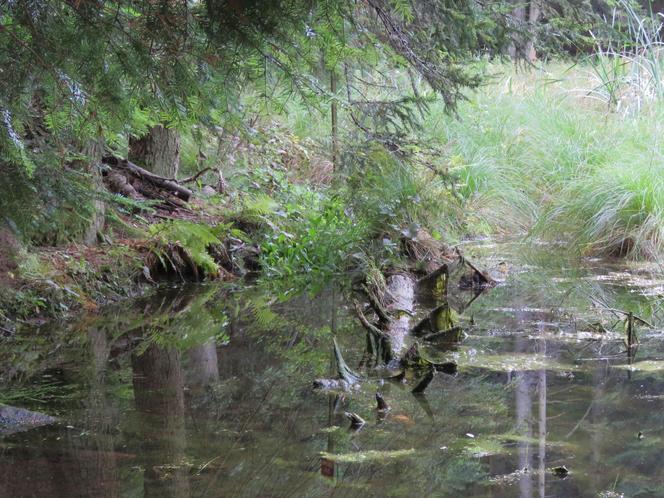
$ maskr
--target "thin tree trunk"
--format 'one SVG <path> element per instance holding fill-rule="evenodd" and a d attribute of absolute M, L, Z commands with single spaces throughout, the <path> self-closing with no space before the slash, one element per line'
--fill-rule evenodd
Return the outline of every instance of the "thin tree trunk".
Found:
<path fill-rule="evenodd" d="M 87 170 L 91 177 L 92 185 L 95 195 L 93 202 L 94 212 L 89 226 L 85 234 L 84 239 L 85 244 L 91 245 L 96 243 L 98 234 L 103 230 L 105 221 L 105 203 L 101 197 L 101 192 L 105 190 L 101 169 L 101 163 L 104 147 L 103 139 L 99 138 L 98 139 L 89 141 L 84 148 L 83 153 L 88 159 Z"/>
<path fill-rule="evenodd" d="M 78 465 L 77 471 L 66 477 L 72 482 L 73 491 L 79 486 L 84 496 L 104 498 L 118 497 L 121 478 L 115 450 L 116 434 L 115 430 L 120 416 L 119 412 L 106 394 L 106 374 L 111 346 L 104 330 L 93 326 L 87 333 L 88 339 L 88 366 L 86 371 L 89 382 L 89 392 L 84 401 L 84 412 L 86 427 L 95 436 L 83 438 L 71 431 L 67 433 L 71 443 L 71 453 Z"/>
<path fill-rule="evenodd" d="M 517 30 L 524 29 L 528 14 L 526 4 L 524 0 L 517 0 L 517 4 L 512 11 L 512 16 L 517 26 Z M 515 60 L 523 54 L 524 46 L 524 41 L 521 33 L 513 34 L 513 38 L 508 49 L 510 57 Z"/>
<path fill-rule="evenodd" d="M 180 135 L 177 130 L 171 128 L 167 128 L 160 124 L 152 127 L 146 135 L 137 139 L 130 139 L 129 144 L 129 152 L 128 156 L 129 160 L 160 176 L 167 178 L 175 178 L 178 172 L 180 159 Z"/>
<path fill-rule="evenodd" d="M 536 60 L 537 56 L 534 45 L 535 41 L 535 30 L 541 14 L 541 6 L 538 0 L 530 0 L 529 7 L 529 15 L 528 19 L 530 32 L 529 37 L 526 43 L 525 54 L 528 61 L 532 63 Z"/>
<path fill-rule="evenodd" d="M 330 80 L 330 91 L 333 97 L 331 104 L 331 122 L 332 144 L 332 156 L 333 172 L 338 170 L 339 153 L 338 150 L 338 111 L 336 98 L 337 88 L 337 80 L 336 71 L 332 68 Z"/>

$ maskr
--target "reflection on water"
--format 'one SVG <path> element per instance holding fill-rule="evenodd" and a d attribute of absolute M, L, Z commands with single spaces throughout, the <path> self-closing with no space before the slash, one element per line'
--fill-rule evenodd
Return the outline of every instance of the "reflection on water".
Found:
<path fill-rule="evenodd" d="M 664 436 L 664 374 L 659 362 L 664 360 L 662 331 L 640 328 L 640 344 L 633 360 L 628 358 L 619 334 L 597 332 L 593 325 L 600 315 L 591 303 L 599 301 L 661 323 L 659 305 L 650 290 L 662 284 L 641 268 L 628 268 L 594 260 L 577 266 L 563 260 L 536 259 L 514 269 L 508 282 L 474 300 L 465 311 L 467 337 L 457 346 L 430 346 L 425 350 L 432 359 L 459 363 L 456 377 L 438 372 L 424 396 L 413 396 L 411 387 L 398 382 L 367 381 L 359 392 L 318 394 L 310 389 L 312 379 L 331 374 L 331 332 L 338 336 L 349 366 L 367 365 L 362 331 L 339 291 L 326 292 L 315 298 L 300 295 L 286 302 L 257 287 L 237 291 L 211 286 L 164 290 L 159 296 L 108 309 L 101 317 L 85 316 L 69 324 L 52 324 L 2 340 L 0 355 L 0 403 L 57 418 L 54 424 L 42 425 L 36 419 L 0 420 L 0 496 L 76 497 L 345 496 L 607 497 L 664 495 L 664 470 L 659 463 Z M 355 412 L 368 422 L 359 430 L 349 430 L 345 412 Z M 375 393 L 379 391 L 392 409 L 377 412 Z M 610 326 L 611 315 L 599 317 Z"/>

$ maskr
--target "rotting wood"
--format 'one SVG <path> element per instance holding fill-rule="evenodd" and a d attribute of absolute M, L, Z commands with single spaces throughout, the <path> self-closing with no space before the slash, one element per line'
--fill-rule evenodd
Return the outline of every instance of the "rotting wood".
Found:
<path fill-rule="evenodd" d="M 376 316 L 375 322 L 370 319 L 359 302 L 354 301 L 353 305 L 359 321 L 367 332 L 367 346 L 360 363 L 361 368 L 381 367 L 398 368 L 401 373 L 382 378 L 387 380 L 404 381 L 407 371 L 415 371 L 418 380 L 411 392 L 419 394 L 425 391 L 437 371 L 454 376 L 457 372 L 457 365 L 453 362 L 435 363 L 421 356 L 417 340 L 405 351 L 408 337 L 419 337 L 424 341 L 454 343 L 462 338 L 463 330 L 455 324 L 454 313 L 447 298 L 451 272 L 456 275 L 464 267 L 471 270 L 474 279 L 482 290 L 496 283 L 457 251 L 457 259 L 442 264 L 431 273 L 418 280 L 411 273 L 401 272 L 388 275 L 385 279 L 385 288 L 380 298 L 365 285 L 361 287 L 370 306 Z M 348 377 L 345 364 L 335 340 L 334 347 L 338 373 L 338 379 L 319 379 L 313 382 L 315 387 L 329 389 L 354 387 L 363 380 L 353 372 Z M 411 327 L 411 320 L 415 313 L 415 294 L 423 291 L 435 292 L 434 307 L 415 327 Z M 381 407 L 381 401 L 377 395 L 377 402 Z"/>
<path fill-rule="evenodd" d="M 414 394 L 423 394 L 426 389 L 429 385 L 433 379 L 435 375 L 435 368 L 431 365 L 425 374 L 420 380 L 417 385 L 410 391 Z"/>
<path fill-rule="evenodd" d="M 376 393 L 375 396 L 377 403 L 377 410 L 380 411 L 389 411 L 390 407 L 387 403 L 381 393 Z"/>
<path fill-rule="evenodd" d="M 313 385 L 315 389 L 339 389 L 348 390 L 359 384 L 361 377 L 350 369 L 343 358 L 338 344 L 335 337 L 333 338 L 335 365 L 337 374 L 337 378 L 331 379 L 327 379 L 323 378 L 314 380 Z"/>
<path fill-rule="evenodd" d="M 456 326 L 453 319 L 452 310 L 449 305 L 445 302 L 434 309 L 412 329 L 411 334 L 416 337 L 421 337 L 452 329 Z"/>
<path fill-rule="evenodd" d="M 422 336 L 422 341 L 435 342 L 439 341 L 452 342 L 458 342 L 462 338 L 463 332 L 462 328 L 458 326 L 454 326 L 449 329 L 431 333 L 426 335 Z"/>
<path fill-rule="evenodd" d="M 404 347 L 406 337 L 410 331 L 410 319 L 413 313 L 414 304 L 415 288 L 416 283 L 412 275 L 402 274 L 396 274 L 387 278 L 386 297 L 388 301 L 385 309 L 392 317 L 383 329 L 389 339 L 390 345 L 395 356 L 399 354 Z"/>
<path fill-rule="evenodd" d="M 353 412 L 345 412 L 345 416 L 347 417 L 350 422 L 350 426 L 352 430 L 357 430 L 364 426 L 366 422 L 362 417 L 357 414 Z"/>
<path fill-rule="evenodd" d="M 102 163 L 115 170 L 129 175 L 132 177 L 147 183 L 159 189 L 165 190 L 185 202 L 189 201 L 192 195 L 192 191 L 172 180 L 155 174 L 133 163 L 129 160 L 110 155 L 103 156 Z M 138 189 L 132 184 L 135 190 L 141 191 Z M 152 196 L 147 195 L 148 199 Z"/>

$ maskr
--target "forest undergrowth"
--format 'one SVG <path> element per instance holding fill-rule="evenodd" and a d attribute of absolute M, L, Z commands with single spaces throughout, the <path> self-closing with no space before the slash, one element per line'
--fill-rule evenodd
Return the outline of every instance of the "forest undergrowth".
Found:
<path fill-rule="evenodd" d="M 336 167 L 331 163 L 328 114 L 292 101 L 283 113 L 253 119 L 250 132 L 213 135 L 196 129 L 183 138 L 181 176 L 213 167 L 194 182 L 195 197 L 186 211 L 164 217 L 148 202 L 134 202 L 109 193 L 106 215 L 107 228 L 96 249 L 68 242 L 64 233 L 56 248 L 17 244 L 12 264 L 7 264 L 2 283 L 2 317 L 27 320 L 39 316 L 56 316 L 81 308 L 93 310 L 101 303 L 135 294 L 164 281 L 231 279 L 248 274 L 281 287 L 315 290 L 334 277 L 355 270 L 370 274 L 371 269 L 402 266 L 407 244 L 444 249 L 474 236 L 558 242 L 573 254 L 659 259 L 664 231 L 661 133 L 661 110 L 658 99 L 642 100 L 638 110 L 625 112 L 625 99 L 631 98 L 629 81 L 613 82 L 614 95 L 607 94 L 607 73 L 599 71 L 603 58 L 571 66 L 561 63 L 532 68 L 498 65 L 491 67 L 492 78 L 458 107 L 457 116 L 445 112 L 442 103 L 433 101 L 423 117 L 416 145 L 397 154 L 379 142 L 356 139 L 349 117 L 341 117 L 340 159 Z M 57 225 L 41 233 L 60 233 Z"/>

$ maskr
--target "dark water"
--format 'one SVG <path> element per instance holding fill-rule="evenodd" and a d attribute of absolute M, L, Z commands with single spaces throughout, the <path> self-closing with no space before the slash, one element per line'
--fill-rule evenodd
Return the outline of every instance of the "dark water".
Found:
<path fill-rule="evenodd" d="M 458 375 L 437 374 L 423 397 L 410 394 L 411 387 L 397 382 L 366 382 L 361 390 L 343 395 L 313 392 L 311 380 L 330 373 L 331 331 L 337 332 L 349 365 L 357 367 L 365 345 L 364 335 L 340 290 L 325 292 L 314 298 L 300 295 L 288 300 L 260 287 L 240 290 L 208 286 L 164 290 L 159 296 L 109 308 L 100 316 L 84 316 L 65 324 L 51 324 L 0 340 L 0 403 L 25 410 L 0 417 L 0 497 L 67 497 L 376 496 L 573 497 L 664 496 L 664 346 L 660 308 L 661 281 L 653 277 L 652 268 L 626 267 L 608 261 L 569 261 L 505 246 L 476 248 L 481 264 L 491 267 L 505 260 L 511 271 L 505 283 L 476 299 L 461 317 L 468 337 L 453 348 L 426 347 L 428 357 L 458 362 Z M 621 325 L 600 333 L 596 321 L 608 327 L 619 320 L 609 312 L 596 310 L 597 304 L 632 311 L 654 323 L 655 329 L 638 326 L 639 348 L 627 355 Z M 356 412 L 368 421 L 360 431 L 350 431 L 343 411 Z M 376 413 L 374 396 L 380 390 L 393 409 L 383 418 Z M 570 471 L 564 479 L 552 469 L 563 466 Z"/>

